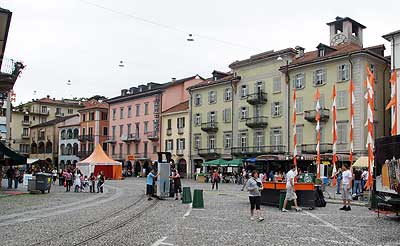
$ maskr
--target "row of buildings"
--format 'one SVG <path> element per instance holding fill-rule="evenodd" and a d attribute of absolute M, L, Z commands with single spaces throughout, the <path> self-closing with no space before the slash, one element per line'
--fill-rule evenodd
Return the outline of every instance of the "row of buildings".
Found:
<path fill-rule="evenodd" d="M 350 151 L 349 134 L 350 128 L 349 81 L 353 81 L 355 86 L 354 148 L 354 153 L 359 156 L 364 155 L 366 151 L 367 130 L 364 125 L 367 118 L 367 105 L 364 97 L 367 65 L 375 75 L 375 137 L 390 135 L 391 119 L 385 107 L 390 98 L 390 58 L 384 56 L 385 45 L 363 47 L 363 33 L 365 26 L 350 18 L 337 17 L 334 21 L 328 23 L 330 44 L 317 43 L 316 50 L 308 51 L 299 46 L 276 51 L 272 50 L 230 64 L 228 72 L 213 71 L 210 79 L 196 75 L 182 79 L 173 79 L 166 83 L 149 83 L 121 90 L 121 95 L 105 100 L 92 99 L 84 101 L 52 99 L 48 97 L 16 107 L 12 113 L 10 141 L 13 148 L 33 158 L 47 159 L 60 166 L 72 164 L 89 155 L 98 143 L 112 158 L 123 162 L 125 167 L 133 169 L 136 175 L 156 160 L 158 151 L 169 151 L 183 175 L 189 175 L 201 168 L 204 161 L 221 158 L 226 159 L 251 158 L 262 156 L 268 161 L 291 161 L 293 149 L 292 104 L 293 90 L 297 93 L 296 108 L 297 120 L 296 124 L 298 157 L 300 162 L 313 162 L 316 153 L 315 110 L 314 94 L 318 87 L 321 93 L 321 148 L 322 160 L 330 161 L 332 149 L 332 118 L 330 110 L 332 105 L 331 95 L 333 84 L 337 90 L 337 149 L 339 160 L 346 161 Z"/>

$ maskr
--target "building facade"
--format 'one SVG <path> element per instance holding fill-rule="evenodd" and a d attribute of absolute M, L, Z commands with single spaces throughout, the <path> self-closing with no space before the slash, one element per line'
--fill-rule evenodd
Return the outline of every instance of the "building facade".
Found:
<path fill-rule="evenodd" d="M 107 143 L 104 142 L 108 140 L 109 132 L 109 107 L 107 103 L 93 99 L 85 102 L 85 108 L 78 110 L 80 117 L 79 138 L 80 146 L 79 150 L 78 155 L 80 159 L 84 159 L 90 155 L 93 151 L 96 145 L 99 144 L 103 147 L 103 149 L 107 154 L 108 148 Z"/>
<path fill-rule="evenodd" d="M 78 115 L 77 117 L 73 117 L 65 121 L 64 125 L 59 124 L 58 129 L 58 137 L 59 135 L 58 144 L 58 158 L 59 168 L 63 170 L 66 166 L 75 165 L 79 160 L 78 154 L 80 146 L 79 145 L 79 135 L 80 119 Z"/>
<path fill-rule="evenodd" d="M 162 119 L 161 140 L 162 138 L 161 146 L 161 150 L 167 152 L 171 152 L 172 158 L 178 169 L 182 177 L 187 177 L 188 174 L 190 174 L 189 157 L 189 113 L 189 103 L 190 102 L 186 101 L 175 106 L 167 110 L 162 113 Z"/>

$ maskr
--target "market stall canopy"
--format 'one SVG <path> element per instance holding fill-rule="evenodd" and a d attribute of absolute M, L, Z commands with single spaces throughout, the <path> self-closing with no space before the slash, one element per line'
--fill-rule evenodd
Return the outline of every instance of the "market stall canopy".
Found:
<path fill-rule="evenodd" d="M 356 160 L 352 166 L 355 167 L 368 167 L 368 158 L 367 156 L 364 156 L 360 157 Z M 372 162 L 372 167 L 374 167 L 374 162 Z"/>
<path fill-rule="evenodd" d="M 225 164 L 227 161 L 223 159 L 217 159 L 209 161 L 203 163 L 203 166 L 226 166 Z"/>
<path fill-rule="evenodd" d="M 225 166 L 238 167 L 243 165 L 243 160 L 241 159 L 232 159 L 234 160 L 226 161 L 226 163 L 222 166 Z"/>
<path fill-rule="evenodd" d="M 40 160 L 41 159 L 33 158 L 27 158 L 27 164 L 32 164 Z"/>
<path fill-rule="evenodd" d="M 21 155 L 17 153 L 11 149 L 9 148 L 1 142 L 0 143 L 0 153 L 8 157 L 16 162 L 16 164 L 22 165 L 20 164 L 25 164 L 27 163 L 27 159 L 26 157 Z"/>
<path fill-rule="evenodd" d="M 256 161 L 263 161 L 280 160 L 286 160 L 285 156 L 283 155 L 261 155 L 256 157 Z"/>

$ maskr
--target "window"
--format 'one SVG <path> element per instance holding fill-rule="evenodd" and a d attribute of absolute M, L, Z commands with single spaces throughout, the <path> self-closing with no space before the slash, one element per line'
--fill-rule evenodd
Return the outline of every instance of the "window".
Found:
<path fill-rule="evenodd" d="M 303 99 L 302 97 L 298 97 L 297 99 L 296 97 L 296 113 L 299 114 L 303 113 Z"/>
<path fill-rule="evenodd" d="M 135 144 L 135 154 L 138 154 L 139 152 L 139 144 Z"/>
<path fill-rule="evenodd" d="M 241 98 L 246 98 L 248 94 L 248 86 L 246 85 L 242 85 L 241 88 Z"/>
<path fill-rule="evenodd" d="M 195 114 L 194 123 L 195 126 L 200 126 L 202 122 L 201 118 L 201 114 L 200 113 L 196 113 L 198 114 Z"/>
<path fill-rule="evenodd" d="M 348 64 L 343 64 L 338 67 L 338 81 L 345 81 L 349 80 L 349 68 Z"/>
<path fill-rule="evenodd" d="M 180 150 L 184 150 L 185 148 L 185 139 L 181 138 L 179 139 L 177 139 L 177 149 Z"/>
<path fill-rule="evenodd" d="M 171 152 L 173 149 L 173 140 L 166 140 L 166 150 L 167 152 Z"/>
<path fill-rule="evenodd" d="M 68 114 L 73 114 L 73 112 L 74 114 L 73 109 L 69 109 L 67 110 Z"/>
<path fill-rule="evenodd" d="M 129 155 L 131 154 L 130 147 L 130 145 L 129 142 L 126 146 L 126 154 Z"/>
<path fill-rule="evenodd" d="M 137 104 L 136 107 L 136 116 L 139 116 L 140 114 L 140 104 Z"/>
<path fill-rule="evenodd" d="M 144 124 L 144 133 L 147 133 L 148 131 L 148 121 L 145 121 Z"/>
<path fill-rule="evenodd" d="M 340 144 L 347 143 L 347 123 L 345 122 L 337 122 L 337 131 L 338 139 L 337 143 Z"/>
<path fill-rule="evenodd" d="M 208 122 L 216 122 L 216 112 L 214 111 L 212 111 L 208 113 Z"/>
<path fill-rule="evenodd" d="M 54 114 L 59 115 L 63 114 L 61 113 L 62 109 L 60 108 L 56 108 L 56 113 Z"/>
<path fill-rule="evenodd" d="M 144 115 L 148 115 L 149 113 L 149 104 L 147 101 L 144 105 Z"/>
<path fill-rule="evenodd" d="M 153 154 L 156 154 L 157 152 L 157 145 L 153 145 Z"/>
<path fill-rule="evenodd" d="M 247 134 L 246 132 L 243 132 L 239 133 L 239 140 L 240 146 L 242 149 L 242 151 L 246 151 L 247 145 L 248 147 L 247 140 Z"/>
<path fill-rule="evenodd" d="M 257 81 L 255 84 L 254 94 L 255 93 L 260 93 L 264 91 L 264 85 L 263 81 Z"/>
<path fill-rule="evenodd" d="M 120 119 L 123 119 L 124 113 L 124 109 L 122 106 L 120 109 Z"/>
<path fill-rule="evenodd" d="M 257 148 L 257 151 L 261 151 L 261 147 L 264 146 L 264 135 L 263 131 L 256 131 L 254 134 L 254 144 Z"/>
<path fill-rule="evenodd" d="M 299 145 L 303 144 L 303 127 L 304 129 L 303 125 L 297 125 L 296 128 L 296 141 L 297 145 Z"/>
<path fill-rule="evenodd" d="M 225 109 L 223 111 L 223 122 L 227 123 L 231 122 L 231 109 L 229 108 Z"/>
<path fill-rule="evenodd" d="M 224 134 L 224 149 L 230 149 L 232 144 L 232 134 L 231 132 L 227 132 L 225 133 Z"/>
<path fill-rule="evenodd" d="M 112 126 L 112 139 L 115 139 L 116 131 L 116 126 Z"/>
<path fill-rule="evenodd" d="M 181 117 L 177 119 L 177 127 L 178 129 L 183 128 L 185 128 L 185 117 Z"/>
<path fill-rule="evenodd" d="M 324 85 L 326 82 L 326 70 L 324 69 L 320 69 L 316 70 L 313 74 L 313 85 L 315 86 Z"/>
<path fill-rule="evenodd" d="M 108 113 L 106 112 L 101 112 L 101 120 L 108 120 Z"/>
<path fill-rule="evenodd" d="M 86 128 L 82 128 L 82 135 L 86 135 Z M 65 134 L 64 135 L 65 137 Z"/>
<path fill-rule="evenodd" d="M 348 92 L 346 91 L 337 91 L 337 95 L 336 102 L 337 108 L 340 109 L 347 108 L 347 104 Z"/>
<path fill-rule="evenodd" d="M 86 120 L 86 113 L 82 114 L 82 122 L 85 122 Z"/>
<path fill-rule="evenodd" d="M 216 139 L 215 135 L 209 135 L 208 138 L 208 148 L 211 152 L 211 150 L 215 150 L 216 146 Z"/>
<path fill-rule="evenodd" d="M 271 137 L 270 142 L 272 146 L 278 146 L 282 145 L 282 134 L 281 129 L 275 128 L 276 129 L 271 129 Z"/>
<path fill-rule="evenodd" d="M 119 143 L 119 155 L 122 156 L 123 150 L 123 143 Z"/>
<path fill-rule="evenodd" d="M 131 133 L 131 124 L 127 124 L 127 135 L 130 135 Z"/>
<path fill-rule="evenodd" d="M 90 112 L 89 115 L 89 121 L 94 121 L 95 119 L 95 112 Z"/>
<path fill-rule="evenodd" d="M 115 155 L 115 145 L 113 143 L 112 148 L 112 155 Z"/>
<path fill-rule="evenodd" d="M 123 133 L 123 125 L 120 125 L 119 128 L 119 134 L 120 132 L 119 136 L 122 137 Z"/>
<path fill-rule="evenodd" d="M 196 106 L 200 106 L 201 104 L 201 94 L 195 94 L 194 105 Z"/>
<path fill-rule="evenodd" d="M 217 102 L 216 95 L 216 91 L 210 91 L 208 94 L 208 100 L 210 104 L 213 104 Z"/>
<path fill-rule="evenodd" d="M 167 124 L 167 129 L 172 129 L 172 119 L 168 119 Z"/>
<path fill-rule="evenodd" d="M 88 134 L 89 136 L 93 136 L 93 127 L 89 127 L 88 131 L 89 129 Z M 69 137 L 70 133 L 68 130 L 68 137 L 70 140 L 70 135 Z M 72 136 L 71 137 L 72 139 Z"/>
<path fill-rule="evenodd" d="M 113 109 L 112 112 L 112 119 L 115 120 L 116 118 L 116 109 Z"/>
<path fill-rule="evenodd" d="M 194 149 L 200 149 L 201 147 L 201 136 L 200 134 L 196 134 L 195 136 L 194 134 Z"/>
<path fill-rule="evenodd" d="M 232 99 L 232 88 L 229 87 L 225 89 L 224 98 L 225 101 L 231 101 Z"/>
<path fill-rule="evenodd" d="M 278 117 L 276 116 L 281 116 L 281 103 L 279 102 L 273 102 L 272 105 L 272 110 L 271 108 L 272 114 L 271 112 L 272 116 Z"/>
<path fill-rule="evenodd" d="M 318 56 L 321 57 L 325 56 L 325 49 L 319 49 L 318 52 Z"/>
<path fill-rule="evenodd" d="M 23 132 L 22 135 L 25 136 L 29 136 L 29 128 L 23 128 Z"/>
<path fill-rule="evenodd" d="M 104 127 L 103 130 L 103 136 L 108 136 L 108 127 Z"/>
<path fill-rule="evenodd" d="M 370 70 L 372 73 L 373 75 L 374 73 L 374 82 L 377 83 L 378 81 L 378 72 L 375 65 L 374 64 L 370 64 L 369 66 Z"/>
<path fill-rule="evenodd" d="M 241 107 L 241 120 L 247 119 L 248 118 L 247 107 Z"/>
<path fill-rule="evenodd" d="M 148 151 L 148 142 L 144 142 L 144 149 L 143 153 L 145 158 L 147 157 Z"/>
<path fill-rule="evenodd" d="M 138 122 L 136 123 L 135 124 L 135 135 L 138 136 L 139 136 L 140 130 L 140 123 Z"/>
<path fill-rule="evenodd" d="M 131 118 L 132 111 L 132 107 L 130 106 L 128 106 L 128 107 L 127 111 L 128 110 L 127 114 L 127 118 Z"/>
<path fill-rule="evenodd" d="M 276 93 L 281 92 L 281 79 L 280 77 L 276 77 L 274 78 L 273 79 L 273 93 Z"/>
<path fill-rule="evenodd" d="M 294 83 L 293 87 L 297 89 L 301 89 L 305 88 L 305 74 L 303 73 L 299 73 L 301 74 L 296 74 L 294 79 Z"/>

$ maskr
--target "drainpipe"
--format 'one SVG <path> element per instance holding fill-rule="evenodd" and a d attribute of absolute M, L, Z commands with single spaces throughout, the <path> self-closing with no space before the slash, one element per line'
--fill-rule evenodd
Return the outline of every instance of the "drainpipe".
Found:
<path fill-rule="evenodd" d="M 193 174 L 194 168 L 192 157 L 192 105 L 192 91 L 189 90 L 189 110 L 189 160 L 190 172 L 190 176 L 191 180 L 193 178 Z"/>

